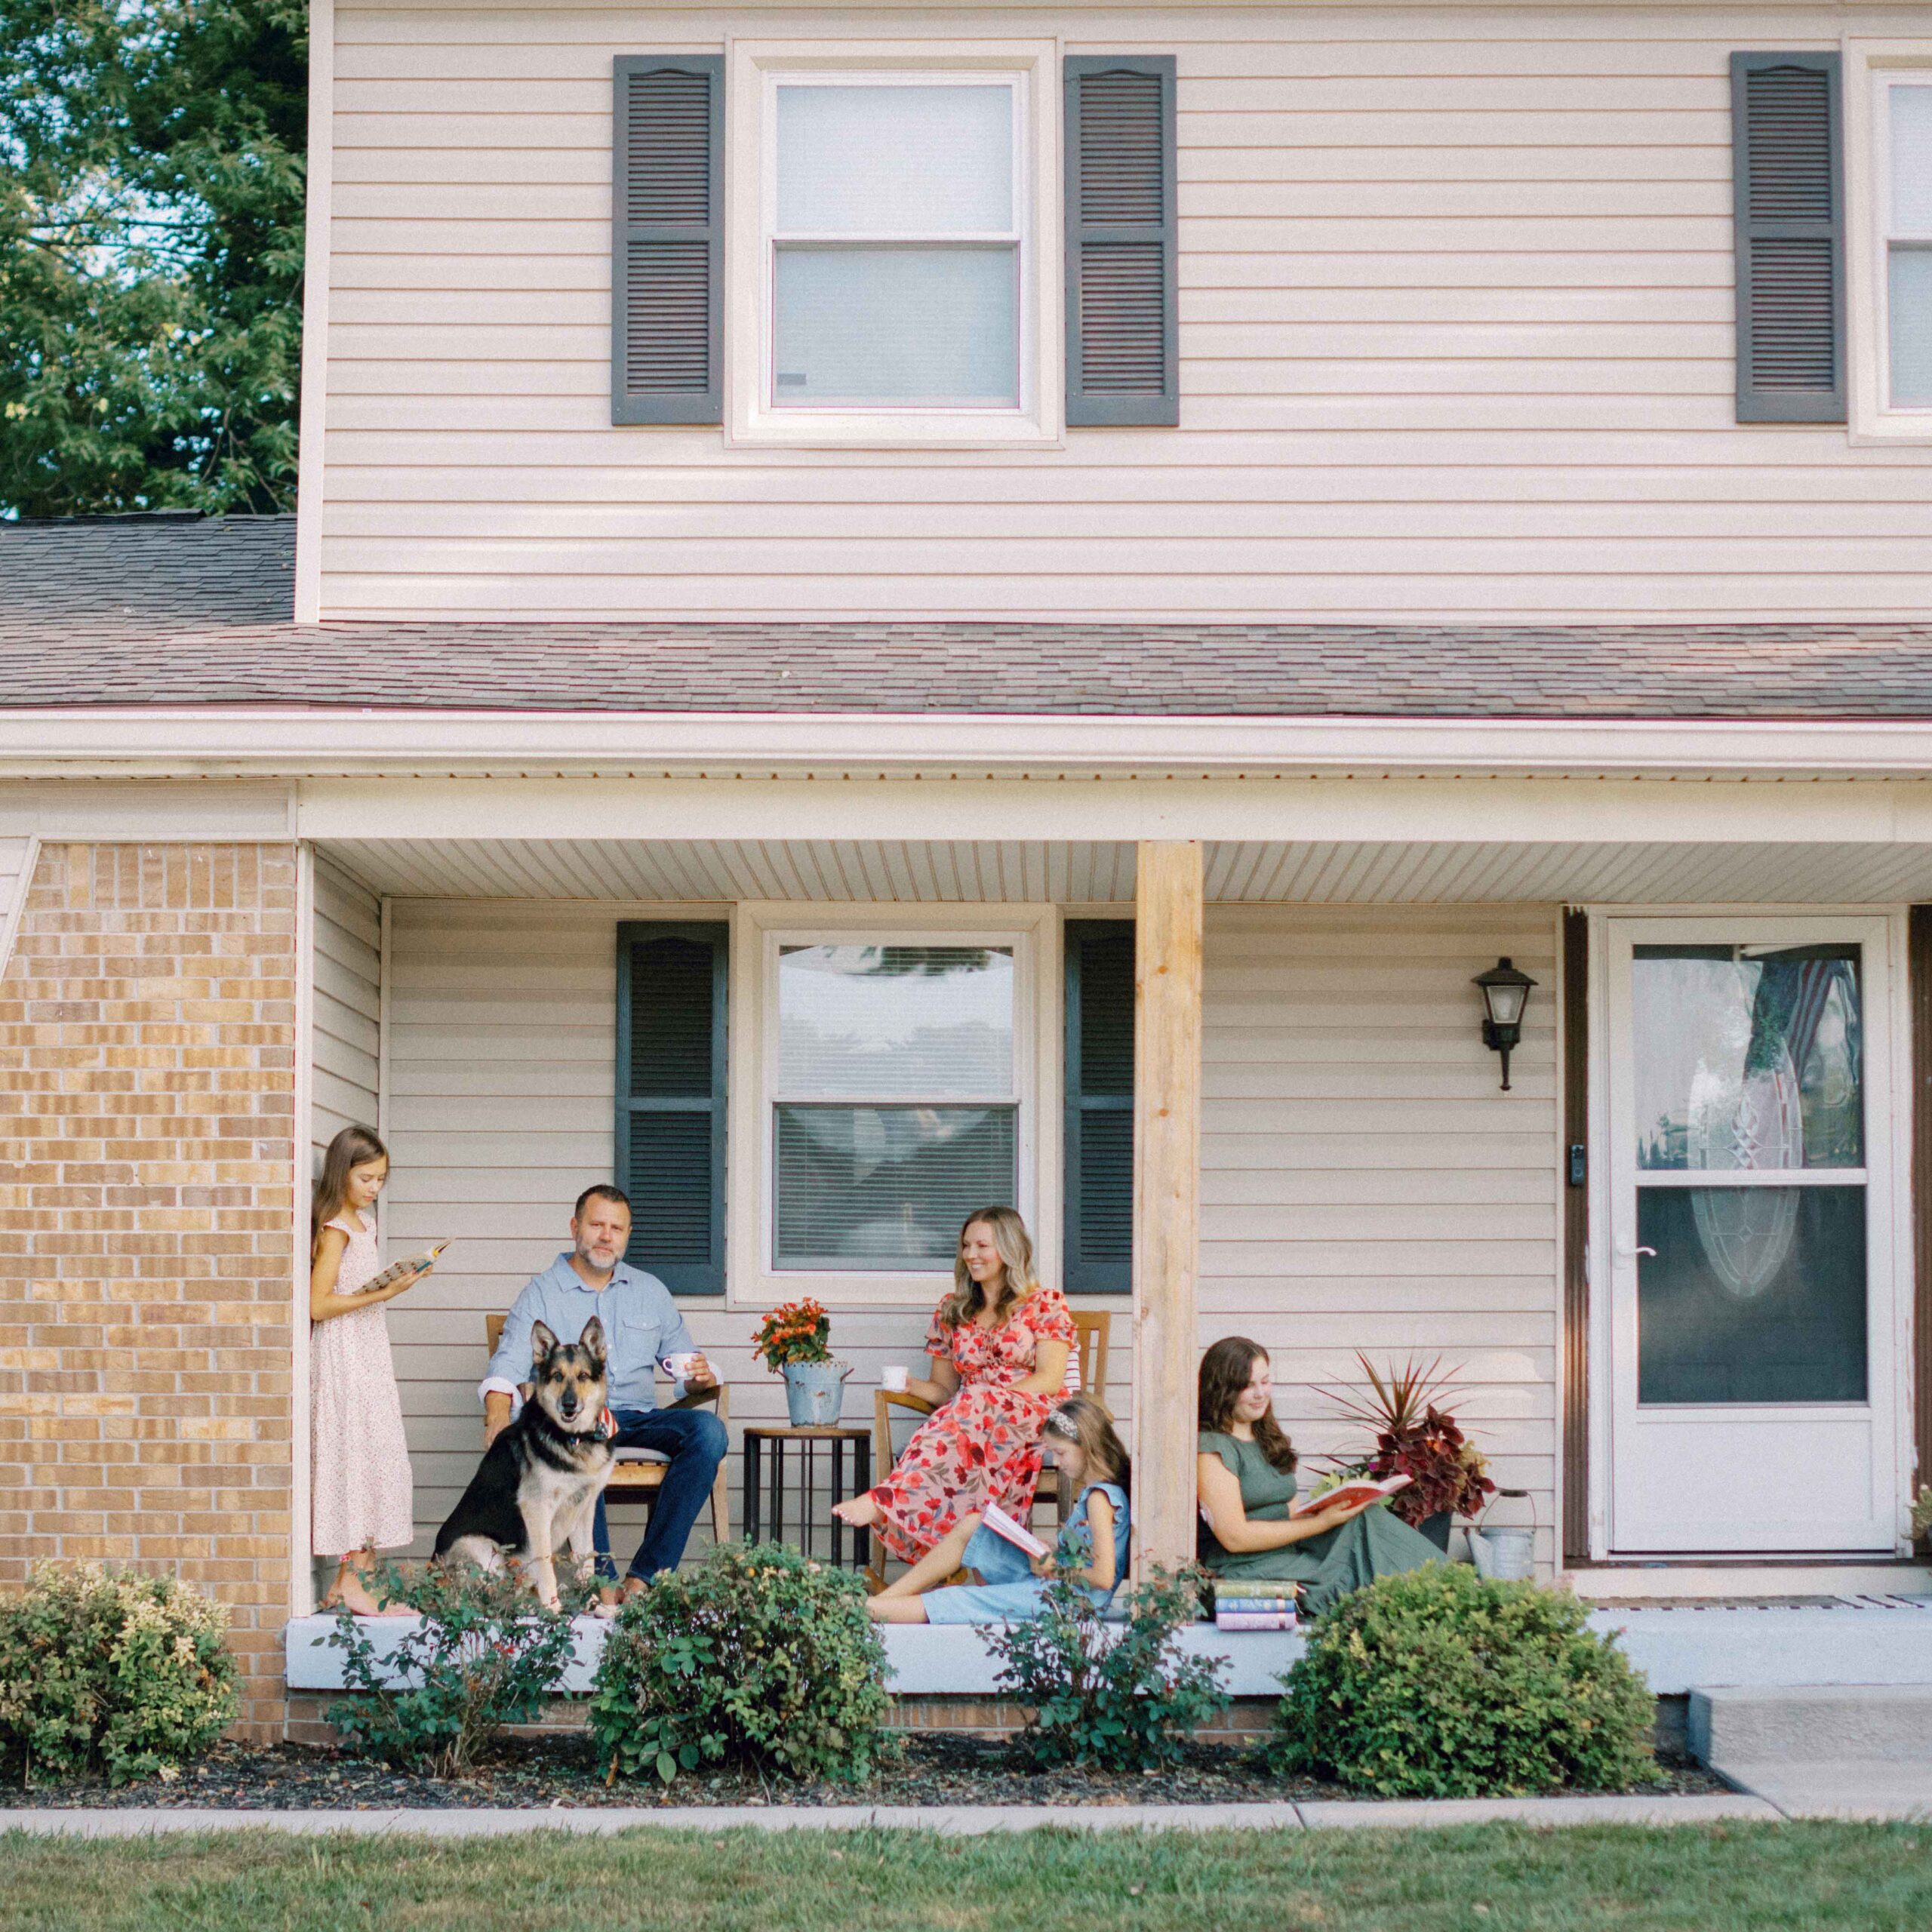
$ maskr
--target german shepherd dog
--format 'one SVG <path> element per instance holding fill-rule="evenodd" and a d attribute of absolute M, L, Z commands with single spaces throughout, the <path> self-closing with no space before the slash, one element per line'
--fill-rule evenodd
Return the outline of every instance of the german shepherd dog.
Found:
<path fill-rule="evenodd" d="M 560 1605 L 553 1559 L 563 1546 L 586 1567 L 592 1560 L 593 1512 L 615 1462 L 614 1447 L 601 1430 L 608 1394 L 606 1337 L 600 1319 L 592 1316 L 576 1343 L 564 1343 L 540 1320 L 531 1329 L 533 1389 L 518 1415 L 491 1442 L 468 1487 L 438 1533 L 434 1550 L 437 1560 L 469 1561 L 489 1571 L 500 1569 L 506 1559 L 521 1565 L 542 1603 L 552 1610 Z"/>

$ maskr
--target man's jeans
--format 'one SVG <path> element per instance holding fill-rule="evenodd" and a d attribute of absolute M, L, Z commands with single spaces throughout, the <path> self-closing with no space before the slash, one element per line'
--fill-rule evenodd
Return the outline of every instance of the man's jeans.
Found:
<path fill-rule="evenodd" d="M 702 1409 L 658 1409 L 648 1411 L 617 1411 L 617 1447 L 654 1450 L 669 1457 L 663 1480 L 651 1505 L 648 1529 L 629 1567 L 629 1575 L 642 1579 L 678 1565 L 693 1524 L 711 1491 L 718 1469 L 728 1451 L 728 1429 L 711 1411 Z M 610 1583 L 616 1580 L 604 1498 L 599 1495 L 592 1532 L 599 1579 Z"/>

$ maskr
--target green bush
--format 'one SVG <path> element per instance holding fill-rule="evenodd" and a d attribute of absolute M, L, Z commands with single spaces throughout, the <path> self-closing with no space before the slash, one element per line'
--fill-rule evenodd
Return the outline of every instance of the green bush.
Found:
<path fill-rule="evenodd" d="M 609 1634 L 593 1685 L 589 1721 L 601 1758 L 624 1778 L 654 1777 L 666 1783 L 704 1764 L 732 1766 L 795 1779 L 857 1780 L 869 1774 L 881 1752 L 881 1727 L 888 1708 L 884 1648 L 857 1577 L 773 1544 L 719 1547 L 699 1567 L 658 1574 L 647 1590 L 626 1604 Z"/>
<path fill-rule="evenodd" d="M 1278 1772 L 1329 1777 L 1345 1785 L 1391 1796 L 1458 1797 L 1626 1789 L 1651 1778 L 1654 1703 L 1646 1682 L 1609 1638 L 1589 1630 L 1585 1607 L 1571 1595 L 1529 1583 L 1486 1583 L 1466 1565 L 1435 1564 L 1382 1579 L 1345 1597 L 1310 1628 L 1306 1651 L 1287 1675 L 1269 1758 Z"/>
<path fill-rule="evenodd" d="M 1106 1622 L 1086 1591 L 1058 1577 L 1048 1583 L 1043 1611 L 1037 1617 L 986 1631 L 986 1644 L 1000 1661 L 998 1682 L 1030 1712 L 1014 1743 L 1022 1758 L 1039 1769 L 1069 1764 L 1126 1770 L 1151 1769 L 1177 1760 L 1197 1727 L 1226 1710 L 1230 1700 L 1219 1683 L 1219 1660 L 1183 1656 L 1176 1635 L 1198 1612 L 1198 1578 L 1190 1569 L 1174 1575 L 1157 1570 L 1149 1580 L 1119 1594 L 1124 1623 Z M 1062 1545 L 1062 1564 L 1084 1563 L 1085 1552 Z"/>
<path fill-rule="evenodd" d="M 154 1775 L 172 1777 L 182 1762 L 207 1752 L 236 1715 L 235 1661 L 225 1647 L 226 1610 L 174 1577 L 110 1571 L 97 1565 L 41 1566 L 24 1592 L 0 1601 L 0 1751 L 11 1773 L 30 1785 L 38 1774 L 66 1778 L 103 1773 L 115 1785 Z"/>
<path fill-rule="evenodd" d="M 387 1624 L 399 1638 L 387 1655 L 378 1652 L 370 1632 L 384 1626 L 358 1621 L 346 1608 L 337 1614 L 334 1629 L 317 1643 L 344 1651 L 344 1681 L 354 1696 L 331 1705 L 325 1715 L 349 1748 L 359 1754 L 451 1777 L 466 1774 L 506 1726 L 534 1722 L 574 1656 L 574 1616 L 586 1607 L 592 1590 L 560 1564 L 556 1579 L 562 1607 L 546 1611 L 513 1570 L 489 1574 L 467 1565 L 432 1565 L 412 1575 L 384 1564 L 377 1571 L 377 1595 L 405 1604 L 422 1620 L 414 1625 Z"/>

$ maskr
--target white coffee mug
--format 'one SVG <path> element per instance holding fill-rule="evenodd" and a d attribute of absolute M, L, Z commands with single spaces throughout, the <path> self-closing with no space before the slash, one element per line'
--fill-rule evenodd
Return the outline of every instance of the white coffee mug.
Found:
<path fill-rule="evenodd" d="M 909 1371 L 906 1366 L 885 1366 L 881 1371 L 881 1382 L 882 1388 L 889 1392 L 905 1392 L 909 1387 Z"/>
<path fill-rule="evenodd" d="M 666 1372 L 674 1380 L 682 1381 L 689 1376 L 700 1358 L 697 1351 L 673 1352 L 662 1358 L 662 1364 Z"/>

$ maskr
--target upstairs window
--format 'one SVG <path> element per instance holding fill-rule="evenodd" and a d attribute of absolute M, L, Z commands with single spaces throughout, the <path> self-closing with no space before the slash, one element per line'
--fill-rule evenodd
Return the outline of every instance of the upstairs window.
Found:
<path fill-rule="evenodd" d="M 728 423 L 734 440 L 780 443 L 965 445 L 1054 440 L 1061 418 L 1058 256 L 1041 241 L 1055 235 L 1059 131 L 1051 43 L 955 48 L 738 42 L 733 50 L 728 108 L 732 158 L 727 340 Z"/>
<path fill-rule="evenodd" d="M 1026 178 L 1019 88 L 1011 80 L 878 75 L 857 78 L 783 77 L 774 85 L 771 240 L 766 263 L 772 321 L 768 406 L 775 408 L 946 408 L 1017 411 L 1020 405 L 1022 222 L 1017 186 Z"/>

